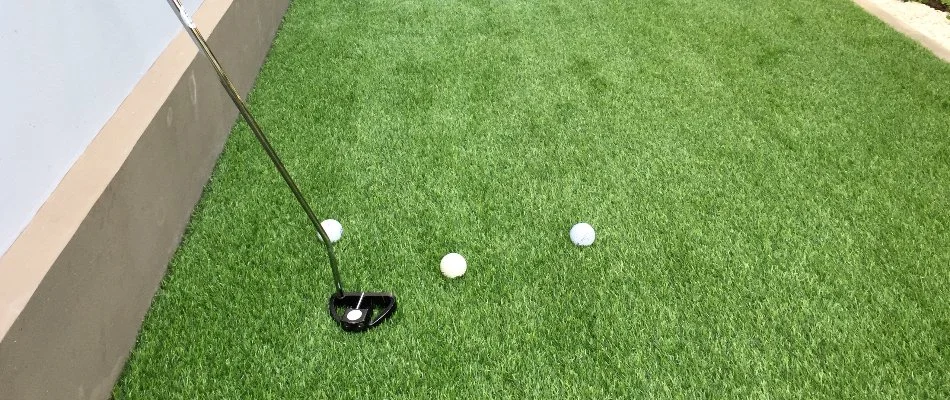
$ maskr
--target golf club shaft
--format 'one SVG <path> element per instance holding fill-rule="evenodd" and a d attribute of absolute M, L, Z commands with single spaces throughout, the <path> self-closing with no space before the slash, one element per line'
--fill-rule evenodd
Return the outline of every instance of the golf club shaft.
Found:
<path fill-rule="evenodd" d="M 210 61 L 221 83 L 245 120 L 256 138 L 274 165 L 313 225 L 325 246 L 328 255 L 336 289 L 339 296 L 344 293 L 339 271 L 338 263 L 331 241 L 300 190 L 292 178 L 264 133 L 253 117 L 245 103 L 238 93 L 197 27 L 186 12 L 179 0 L 168 0 L 169 4 L 173 7 L 178 14 L 180 20 L 193 40 Z"/>

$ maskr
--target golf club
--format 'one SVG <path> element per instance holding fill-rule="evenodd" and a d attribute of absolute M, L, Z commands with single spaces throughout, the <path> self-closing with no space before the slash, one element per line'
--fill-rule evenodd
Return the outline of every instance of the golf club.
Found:
<path fill-rule="evenodd" d="M 209 60 L 221 83 L 267 155 L 270 159 L 302 208 L 325 247 L 335 284 L 335 291 L 329 298 L 328 309 L 330 316 L 346 331 L 359 332 L 367 330 L 380 324 L 392 315 L 396 309 L 396 298 L 394 294 L 381 292 L 348 292 L 344 290 L 339 271 L 338 261 L 331 241 L 300 190 L 292 178 L 262 130 L 250 112 L 246 104 L 240 96 L 195 24 L 179 0 L 167 0 L 177 14 L 184 27 L 200 50 Z"/>

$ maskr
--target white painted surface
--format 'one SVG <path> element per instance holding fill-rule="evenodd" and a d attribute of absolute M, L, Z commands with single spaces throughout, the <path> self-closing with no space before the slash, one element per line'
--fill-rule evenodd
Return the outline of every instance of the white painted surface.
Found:
<path fill-rule="evenodd" d="M 3 82 L 0 105 L 0 256 L 7 250 L 82 152 L 175 35 L 182 29 L 177 15 L 165 0 L 142 0 L 138 1 L 106 0 L 59 1 L 49 0 L 12 1 L 3 1 L 0 13 L 0 76 Z M 193 12 L 202 0 L 183 0 L 187 9 Z"/>
<path fill-rule="evenodd" d="M 868 3 L 874 4 L 881 8 L 899 20 L 916 29 L 926 36 L 950 48 L 950 20 L 948 20 L 946 12 L 940 11 L 921 3 L 896 0 L 867 0 Z"/>

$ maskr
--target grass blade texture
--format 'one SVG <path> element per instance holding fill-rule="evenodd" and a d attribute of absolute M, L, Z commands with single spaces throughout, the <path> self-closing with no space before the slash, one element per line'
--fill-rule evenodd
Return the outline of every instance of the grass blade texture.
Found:
<path fill-rule="evenodd" d="M 346 286 L 353 290 L 389 290 L 399 295 L 400 311 L 381 327 L 360 335 L 343 333 L 327 316 L 326 301 L 333 288 L 327 262 L 304 216 L 242 121 L 235 127 L 146 320 L 133 355 L 115 391 L 117 399 L 514 398 L 949 398 L 950 386 L 950 66 L 846 0 L 675 1 L 593 0 L 296 0 L 287 13 L 249 102 L 321 217 L 340 219 L 346 231 L 338 247 Z M 440 276 L 438 259 L 452 251 L 467 256 L 470 271 L 458 280 Z M 592 248 L 573 247 L 566 235 L 572 223 L 589 221 L 599 232 Z"/>

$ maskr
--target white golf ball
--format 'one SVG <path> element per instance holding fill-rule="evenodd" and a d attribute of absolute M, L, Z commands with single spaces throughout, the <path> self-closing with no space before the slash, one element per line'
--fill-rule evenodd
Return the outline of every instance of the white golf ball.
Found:
<path fill-rule="evenodd" d="M 355 310 L 351 310 L 346 314 L 346 318 L 351 321 L 355 321 L 362 317 L 362 311 L 354 309 Z"/>
<path fill-rule="evenodd" d="M 336 220 L 332 219 L 328 219 L 321 222 L 321 225 L 323 229 L 327 234 L 331 242 L 334 243 L 338 241 L 341 237 L 343 232 L 343 228 L 340 222 Z"/>
<path fill-rule="evenodd" d="M 464 275 L 467 269 L 467 262 L 464 257 L 457 253 L 449 253 L 442 258 L 440 264 L 440 269 L 443 275 L 449 278 L 456 278 Z"/>
<path fill-rule="evenodd" d="M 594 229 L 590 224 L 582 222 L 574 225 L 570 230 L 569 234 L 573 243 L 580 246 L 588 246 L 592 245 L 595 239 L 595 233 Z"/>

